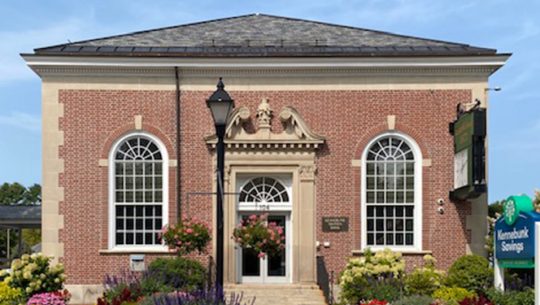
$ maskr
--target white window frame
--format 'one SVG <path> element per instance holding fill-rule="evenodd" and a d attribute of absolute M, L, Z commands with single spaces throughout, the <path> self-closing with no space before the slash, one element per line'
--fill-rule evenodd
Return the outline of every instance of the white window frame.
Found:
<path fill-rule="evenodd" d="M 265 204 L 249 202 L 241 202 L 237 199 L 237 210 L 240 211 L 292 211 L 292 176 L 288 175 L 270 174 L 265 174 L 255 175 L 251 174 L 246 176 L 242 175 L 238 177 L 237 187 L 238 199 L 240 193 L 247 184 L 253 179 L 260 177 L 268 177 L 274 179 L 280 183 L 286 189 L 289 200 L 288 202 L 273 202 L 265 205 Z"/>
<path fill-rule="evenodd" d="M 361 172 L 361 240 L 360 242 L 361 250 L 369 249 L 375 251 L 379 251 L 387 248 L 393 251 L 406 252 L 421 252 L 423 239 L 422 230 L 423 224 L 423 215 L 422 211 L 423 207 L 422 164 L 422 155 L 419 145 L 409 136 L 401 132 L 394 131 L 381 134 L 371 140 L 366 146 L 362 155 Z M 369 150 L 373 144 L 386 137 L 395 137 L 405 141 L 412 150 L 414 158 L 414 169 L 415 173 L 414 180 L 414 216 L 413 246 L 387 246 L 367 245 L 367 206 L 366 202 L 367 190 L 367 176 L 366 172 L 367 168 L 366 163 Z"/>
<path fill-rule="evenodd" d="M 145 137 L 154 142 L 160 151 L 162 156 L 162 171 L 163 175 L 162 190 L 162 226 L 168 225 L 169 221 L 169 156 L 165 146 L 161 140 L 155 136 L 149 133 L 141 131 L 126 134 L 116 140 L 109 153 L 108 164 L 108 188 L 109 192 L 108 213 L 108 224 L 109 228 L 108 237 L 108 249 L 114 251 L 135 251 L 140 252 L 167 251 L 168 247 L 163 243 L 160 245 L 116 245 L 115 214 L 115 172 L 115 154 L 120 144 L 129 138 L 140 136 Z"/>

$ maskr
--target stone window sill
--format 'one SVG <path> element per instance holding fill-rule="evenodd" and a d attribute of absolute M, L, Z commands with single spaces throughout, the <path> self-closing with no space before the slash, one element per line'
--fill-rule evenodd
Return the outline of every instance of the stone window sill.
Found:
<path fill-rule="evenodd" d="M 403 250 L 395 250 L 391 249 L 392 251 L 401 253 L 404 255 L 423 255 L 432 254 L 432 251 L 430 250 L 411 250 L 407 249 Z M 352 250 L 351 254 L 354 256 L 361 256 L 364 254 L 365 250 Z M 377 252 L 380 250 L 372 250 L 372 252 Z"/>
<path fill-rule="evenodd" d="M 155 249 L 136 248 L 132 249 L 103 249 L 99 250 L 99 254 L 102 255 L 128 254 L 167 254 L 171 255 L 176 254 L 176 251 L 163 248 Z"/>

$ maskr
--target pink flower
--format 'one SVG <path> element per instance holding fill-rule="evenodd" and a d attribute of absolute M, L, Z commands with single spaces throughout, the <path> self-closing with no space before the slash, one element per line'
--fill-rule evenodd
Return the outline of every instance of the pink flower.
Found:
<path fill-rule="evenodd" d="M 257 219 L 257 215 L 253 214 L 254 215 L 250 215 L 249 218 L 251 220 L 256 220 Z"/>
<path fill-rule="evenodd" d="M 258 258 L 264 258 L 266 255 L 266 253 L 262 252 L 261 251 L 258 255 Z"/>
<path fill-rule="evenodd" d="M 193 229 L 189 228 L 185 230 L 187 234 L 192 234 L 193 233 Z"/>

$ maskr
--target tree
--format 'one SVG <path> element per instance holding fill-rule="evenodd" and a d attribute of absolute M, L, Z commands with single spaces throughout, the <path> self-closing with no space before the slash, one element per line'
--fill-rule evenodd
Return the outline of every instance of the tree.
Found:
<path fill-rule="evenodd" d="M 19 183 L 16 182 L 11 184 L 9 183 L 5 183 L 0 186 L 0 204 L 5 205 L 18 204 L 23 201 L 24 195 L 27 189 Z"/>
<path fill-rule="evenodd" d="M 41 187 L 39 184 L 35 184 L 27 188 L 20 184 L 16 182 L 12 183 L 3 183 L 0 187 L 0 205 L 15 205 L 19 204 L 32 205 L 41 203 Z"/>

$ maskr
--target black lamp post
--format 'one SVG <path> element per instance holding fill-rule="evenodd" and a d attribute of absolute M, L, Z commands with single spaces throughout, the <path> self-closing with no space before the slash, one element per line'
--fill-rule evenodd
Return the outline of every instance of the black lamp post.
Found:
<path fill-rule="evenodd" d="M 215 125 L 217 140 L 216 150 L 217 156 L 217 230 L 216 234 L 217 238 L 216 245 L 216 288 L 223 288 L 223 264 L 224 266 L 223 253 L 224 234 L 223 227 L 223 198 L 224 192 L 223 188 L 224 182 L 224 155 L 225 151 L 224 140 L 228 116 L 234 107 L 234 101 L 224 89 L 224 85 L 221 76 L 217 85 L 217 89 L 207 100 L 207 105 L 211 112 Z"/>

